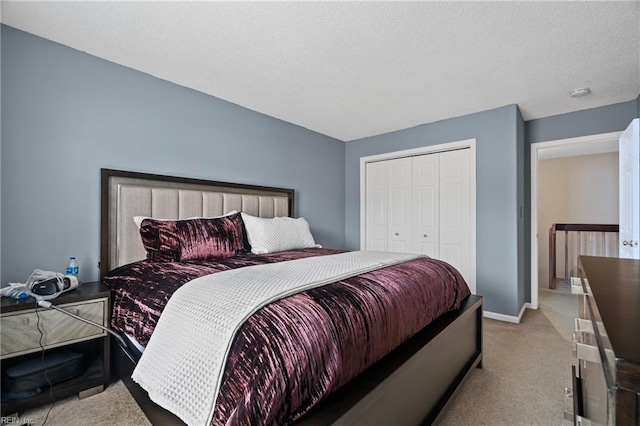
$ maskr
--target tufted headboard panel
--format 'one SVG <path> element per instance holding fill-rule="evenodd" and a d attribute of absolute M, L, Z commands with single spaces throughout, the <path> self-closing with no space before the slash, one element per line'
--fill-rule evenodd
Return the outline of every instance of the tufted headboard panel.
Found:
<path fill-rule="evenodd" d="M 233 210 L 245 212 L 252 215 L 266 218 L 286 216 L 293 216 L 294 191 L 290 189 L 276 188 L 192 179 L 106 169 L 101 169 L 101 277 L 116 267 L 146 258 L 146 254 L 141 242 L 139 231 L 133 220 L 134 215 L 165 219 L 184 219 L 192 217 L 208 217 L 222 215 Z"/>

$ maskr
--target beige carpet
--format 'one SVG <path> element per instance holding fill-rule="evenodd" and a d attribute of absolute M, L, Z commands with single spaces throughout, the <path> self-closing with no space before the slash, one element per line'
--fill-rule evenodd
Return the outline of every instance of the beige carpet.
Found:
<path fill-rule="evenodd" d="M 527 310 L 520 324 L 514 324 L 485 319 L 484 363 L 484 368 L 474 371 L 442 419 L 442 425 L 563 425 L 564 387 L 571 387 L 571 344 L 560 335 L 541 311 Z"/>
<path fill-rule="evenodd" d="M 541 311 L 526 310 L 520 325 L 490 320 L 484 321 L 484 368 L 475 370 L 443 416 L 442 425 L 562 425 L 563 395 L 564 387 L 570 386 L 571 345 L 556 330 Z M 149 424 L 122 382 L 117 382 L 102 393 L 83 400 L 71 398 L 56 403 L 49 417 L 48 425 L 82 426 L 87 425 L 145 425 Z M 24 417 L 32 419 L 34 425 L 41 425 L 49 406 L 25 412 Z"/>
<path fill-rule="evenodd" d="M 564 292 L 559 292 L 555 290 L 541 289 L 539 292 L 539 308 L 551 323 L 566 340 L 571 340 L 571 336 L 574 330 L 574 320 L 578 315 L 578 296 Z"/>
<path fill-rule="evenodd" d="M 122 382 L 118 381 L 112 384 L 102 393 L 80 400 L 76 397 L 72 397 L 56 402 L 48 418 L 47 425 L 56 426 L 61 425 L 68 426 L 137 425 L 146 426 L 150 423 Z M 21 413 L 21 420 L 30 419 L 32 425 L 42 425 L 50 405 Z"/>

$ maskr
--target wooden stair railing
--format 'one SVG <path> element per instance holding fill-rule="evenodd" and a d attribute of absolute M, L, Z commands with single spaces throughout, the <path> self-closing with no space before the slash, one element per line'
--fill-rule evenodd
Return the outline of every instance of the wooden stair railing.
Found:
<path fill-rule="evenodd" d="M 605 224 L 564 224 L 556 223 L 551 226 L 549 230 L 549 288 L 554 289 L 559 281 L 570 279 L 569 272 L 569 247 L 570 241 L 569 236 L 569 232 L 573 232 L 577 233 L 577 254 L 593 254 L 595 253 L 581 253 L 581 232 L 596 233 L 602 233 L 602 256 L 606 256 L 606 233 L 616 233 L 615 255 L 613 256 L 617 258 L 619 225 Z M 556 231 L 564 231 L 564 278 L 558 278 L 556 275 Z"/>

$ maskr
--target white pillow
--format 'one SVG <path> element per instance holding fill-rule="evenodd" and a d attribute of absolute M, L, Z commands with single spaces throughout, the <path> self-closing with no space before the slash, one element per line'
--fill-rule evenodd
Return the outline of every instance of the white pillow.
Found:
<path fill-rule="evenodd" d="M 141 226 L 142 221 L 146 219 L 150 219 L 162 221 L 174 221 L 179 219 L 163 219 L 155 218 L 144 216 L 134 216 L 133 219 L 138 228 L 142 227 Z M 238 211 L 234 210 L 233 210 L 221 216 L 209 217 L 191 217 L 184 220 L 199 219 L 213 219 L 227 216 L 238 213 L 236 212 Z"/>
<path fill-rule="evenodd" d="M 322 247 L 316 244 L 310 230 L 308 222 L 303 218 L 296 219 L 288 217 L 266 218 L 261 218 L 249 215 L 245 213 L 241 213 L 246 230 L 252 253 L 260 254 L 305 248 Z"/>

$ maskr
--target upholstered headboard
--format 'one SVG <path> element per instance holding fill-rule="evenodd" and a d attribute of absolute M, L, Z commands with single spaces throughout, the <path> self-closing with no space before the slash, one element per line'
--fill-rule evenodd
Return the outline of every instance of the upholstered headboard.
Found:
<path fill-rule="evenodd" d="M 267 218 L 285 216 L 293 216 L 294 204 L 294 190 L 202 180 L 106 169 L 101 169 L 101 277 L 116 267 L 146 258 L 138 229 L 133 219 L 134 215 L 166 219 L 184 219 L 192 217 L 208 217 L 222 215 L 233 210 L 245 212 L 252 215 Z"/>

